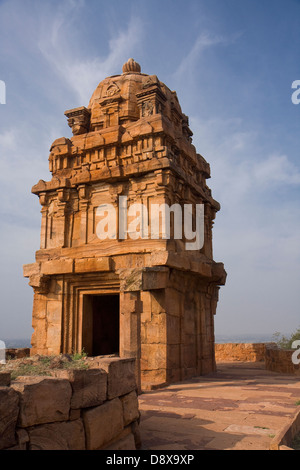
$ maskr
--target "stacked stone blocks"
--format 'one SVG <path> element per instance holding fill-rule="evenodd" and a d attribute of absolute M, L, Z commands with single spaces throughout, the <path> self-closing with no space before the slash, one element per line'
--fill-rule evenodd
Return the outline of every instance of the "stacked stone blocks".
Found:
<path fill-rule="evenodd" d="M 4 372 L 0 374 L 0 449 L 25 450 L 96 450 L 100 449 L 115 450 L 134 450 L 140 447 L 139 426 L 139 412 L 133 359 L 106 358 L 97 360 L 93 364 L 94 369 L 80 370 L 73 369 L 67 370 L 54 370 L 52 376 L 22 376 L 11 382 L 9 374 Z"/>

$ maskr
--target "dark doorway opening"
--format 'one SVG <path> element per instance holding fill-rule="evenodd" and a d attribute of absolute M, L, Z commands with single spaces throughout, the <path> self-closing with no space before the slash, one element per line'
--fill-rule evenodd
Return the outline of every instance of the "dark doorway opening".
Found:
<path fill-rule="evenodd" d="M 91 356 L 119 354 L 119 295 L 85 295 L 83 305 L 83 348 L 86 353 Z"/>

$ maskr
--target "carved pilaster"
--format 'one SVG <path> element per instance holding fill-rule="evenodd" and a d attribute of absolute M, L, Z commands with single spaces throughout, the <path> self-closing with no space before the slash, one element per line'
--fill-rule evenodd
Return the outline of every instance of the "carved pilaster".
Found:
<path fill-rule="evenodd" d="M 140 109 L 140 117 L 145 117 L 150 116 L 156 114 L 161 114 L 163 113 L 166 100 L 166 97 L 161 88 L 157 77 L 153 76 L 154 77 L 150 77 L 144 85 L 142 91 L 136 94 L 138 106 Z"/>
<path fill-rule="evenodd" d="M 81 212 L 80 234 L 80 239 L 86 244 L 88 240 L 87 241 L 88 235 L 88 220 L 89 198 L 89 189 L 87 185 L 83 184 L 78 186 L 79 206 L 79 212 Z"/>

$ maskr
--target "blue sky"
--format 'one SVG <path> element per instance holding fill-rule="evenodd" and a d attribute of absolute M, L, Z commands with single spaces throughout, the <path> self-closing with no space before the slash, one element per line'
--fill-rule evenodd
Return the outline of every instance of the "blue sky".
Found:
<path fill-rule="evenodd" d="M 214 259 L 223 262 L 228 273 L 227 285 L 221 289 L 216 319 L 216 335 L 272 334 L 276 331 L 289 333 L 300 325 L 299 307 L 300 303 L 300 106 L 292 103 L 292 82 L 300 79 L 299 53 L 300 49 L 300 0 L 146 0 L 42 0 L 0 0 L 0 79 L 6 82 L 6 105 L 0 105 L 0 205 L 1 279 L 0 338 L 30 337 L 33 292 L 22 275 L 22 265 L 34 261 L 34 253 L 39 248 L 40 206 L 37 198 L 31 194 L 31 187 L 41 179 L 49 180 L 48 159 L 50 145 L 58 137 L 71 135 L 64 114 L 64 110 L 87 104 L 98 83 L 107 76 L 120 73 L 124 62 L 131 56 L 140 63 L 144 73 L 155 74 L 171 89 L 176 90 L 183 112 L 189 116 L 195 147 L 210 162 L 212 178 L 208 183 L 221 206 L 214 225 Z"/>

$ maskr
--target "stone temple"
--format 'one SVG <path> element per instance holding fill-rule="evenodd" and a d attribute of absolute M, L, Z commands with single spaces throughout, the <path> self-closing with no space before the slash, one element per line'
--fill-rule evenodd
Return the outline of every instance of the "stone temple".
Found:
<path fill-rule="evenodd" d="M 130 58 L 124 65 L 122 74 L 109 77 L 100 82 L 93 94 L 87 107 L 82 106 L 65 112 L 73 134 L 72 138 L 59 138 L 51 144 L 49 162 L 52 179 L 48 182 L 41 180 L 31 189 L 38 196 L 42 209 L 40 248 L 36 253 L 35 262 L 24 266 L 24 273 L 34 291 L 32 321 L 33 331 L 31 354 L 51 355 L 84 351 L 90 356 L 113 355 L 136 358 L 136 377 L 140 389 L 150 389 L 198 375 L 206 374 L 215 370 L 214 338 L 214 323 L 219 287 L 225 284 L 226 274 L 223 264 L 213 261 L 212 242 L 212 227 L 216 212 L 220 209 L 219 203 L 214 200 L 206 183 L 210 175 L 210 166 L 194 147 L 188 118 L 182 111 L 176 94 L 155 76 L 142 73 L 139 64 Z M 184 229 L 178 232 L 185 219 L 179 219 L 175 209 L 187 207 L 192 207 L 193 233 L 198 233 L 195 229 L 197 206 L 202 208 L 203 243 L 191 245 L 187 250 L 188 238 Z M 151 207 L 170 207 L 170 212 L 159 212 L 159 231 L 153 234 L 152 227 L 157 221 L 153 220 Z M 115 208 L 117 216 L 113 219 L 105 208 Z M 130 209 L 134 203 L 139 210 L 134 218 Z M 123 228 L 126 210 L 127 226 Z"/>

